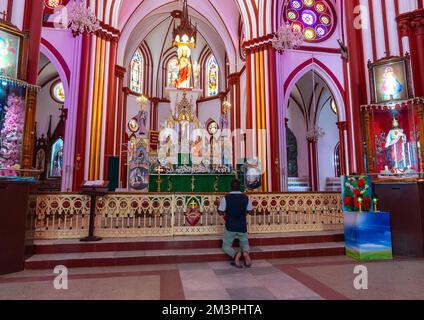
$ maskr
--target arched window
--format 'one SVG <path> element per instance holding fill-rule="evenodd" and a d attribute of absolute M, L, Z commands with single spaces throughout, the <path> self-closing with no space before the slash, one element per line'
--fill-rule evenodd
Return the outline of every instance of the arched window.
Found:
<path fill-rule="evenodd" d="M 207 96 L 214 96 L 218 94 L 219 88 L 219 70 L 217 62 L 215 57 L 212 55 L 209 59 L 207 63 L 207 71 L 206 75 L 207 79 Z"/>
<path fill-rule="evenodd" d="M 143 82 L 144 72 L 143 74 L 144 67 L 144 63 L 141 51 L 140 49 L 137 49 L 131 61 L 131 82 L 130 84 L 131 90 L 137 93 L 142 93 L 143 89 Z"/>
<path fill-rule="evenodd" d="M 336 24 L 336 15 L 333 7 L 327 0 L 289 0 L 284 15 L 286 22 L 292 25 L 293 29 L 302 32 L 307 42 L 319 42 L 329 38 L 334 31 Z"/>
<path fill-rule="evenodd" d="M 177 58 L 173 58 L 168 62 L 167 67 L 166 87 L 175 87 L 177 86 L 176 82 L 179 76 L 178 61 L 178 59 Z"/>

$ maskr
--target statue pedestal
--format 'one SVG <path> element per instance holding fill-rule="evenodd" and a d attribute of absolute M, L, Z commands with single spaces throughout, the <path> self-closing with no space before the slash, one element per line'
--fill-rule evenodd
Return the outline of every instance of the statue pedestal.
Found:
<path fill-rule="evenodd" d="M 201 89 L 189 89 L 165 88 L 165 95 L 170 101 L 170 107 L 173 115 L 174 114 L 175 114 L 177 104 L 182 100 L 184 91 L 186 93 L 186 97 L 187 99 L 193 107 L 192 113 L 195 114 L 197 113 L 197 101 L 203 92 Z"/>

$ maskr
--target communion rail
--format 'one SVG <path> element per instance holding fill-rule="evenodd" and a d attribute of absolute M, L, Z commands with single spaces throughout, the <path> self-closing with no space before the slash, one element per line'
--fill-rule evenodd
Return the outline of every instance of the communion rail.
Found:
<path fill-rule="evenodd" d="M 155 236 L 197 235 L 219 234 L 223 232 L 224 220 L 216 211 L 223 194 L 109 194 L 105 196 L 97 198 L 95 225 L 95 235 L 103 237 L 132 237 Z M 343 217 L 341 209 L 341 195 L 337 193 L 259 193 L 250 195 L 254 209 L 254 213 L 248 216 L 248 228 L 250 233 L 264 233 L 341 230 L 343 226 Z M 89 210 L 89 197 L 84 195 L 60 193 L 62 194 L 40 194 L 33 197 L 30 201 L 28 218 L 29 236 L 35 239 L 55 239 L 78 238 L 86 236 L 88 232 Z"/>

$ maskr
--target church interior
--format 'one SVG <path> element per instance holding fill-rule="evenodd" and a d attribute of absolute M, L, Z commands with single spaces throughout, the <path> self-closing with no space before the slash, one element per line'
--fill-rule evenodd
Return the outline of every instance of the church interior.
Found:
<path fill-rule="evenodd" d="M 0 299 L 256 300 L 307 300 L 424 299 L 424 280 L 418 276 L 424 269 L 424 0 L 0 0 Z M 248 196 L 252 211 L 246 217 L 253 267 L 235 271 L 221 249 L 221 238 L 229 223 L 220 214 L 220 203 L 235 191 L 233 181 L 239 181 L 239 191 Z M 52 286 L 58 266 L 69 271 L 69 289 L 57 290 Z M 358 263 L 368 268 L 368 291 L 353 286 Z"/>

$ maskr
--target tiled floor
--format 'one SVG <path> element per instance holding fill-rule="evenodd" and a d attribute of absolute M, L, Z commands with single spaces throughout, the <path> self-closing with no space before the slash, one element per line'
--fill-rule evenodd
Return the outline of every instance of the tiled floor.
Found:
<path fill-rule="evenodd" d="M 237 269 L 224 262 L 211 262 L 207 263 L 114 267 L 78 268 L 69 270 L 69 289 L 60 291 L 53 288 L 54 270 L 29 270 L 19 273 L 0 277 L 0 299 L 147 299 L 151 300 L 160 299 L 239 300 L 289 300 L 293 299 L 308 300 L 341 299 L 424 299 L 424 259 L 397 259 L 393 261 L 362 263 L 368 270 L 368 290 L 359 291 L 355 289 L 353 283 L 356 276 L 353 271 L 358 262 L 345 257 L 322 257 L 318 258 L 310 258 L 263 260 L 256 261 L 251 269 Z"/>

